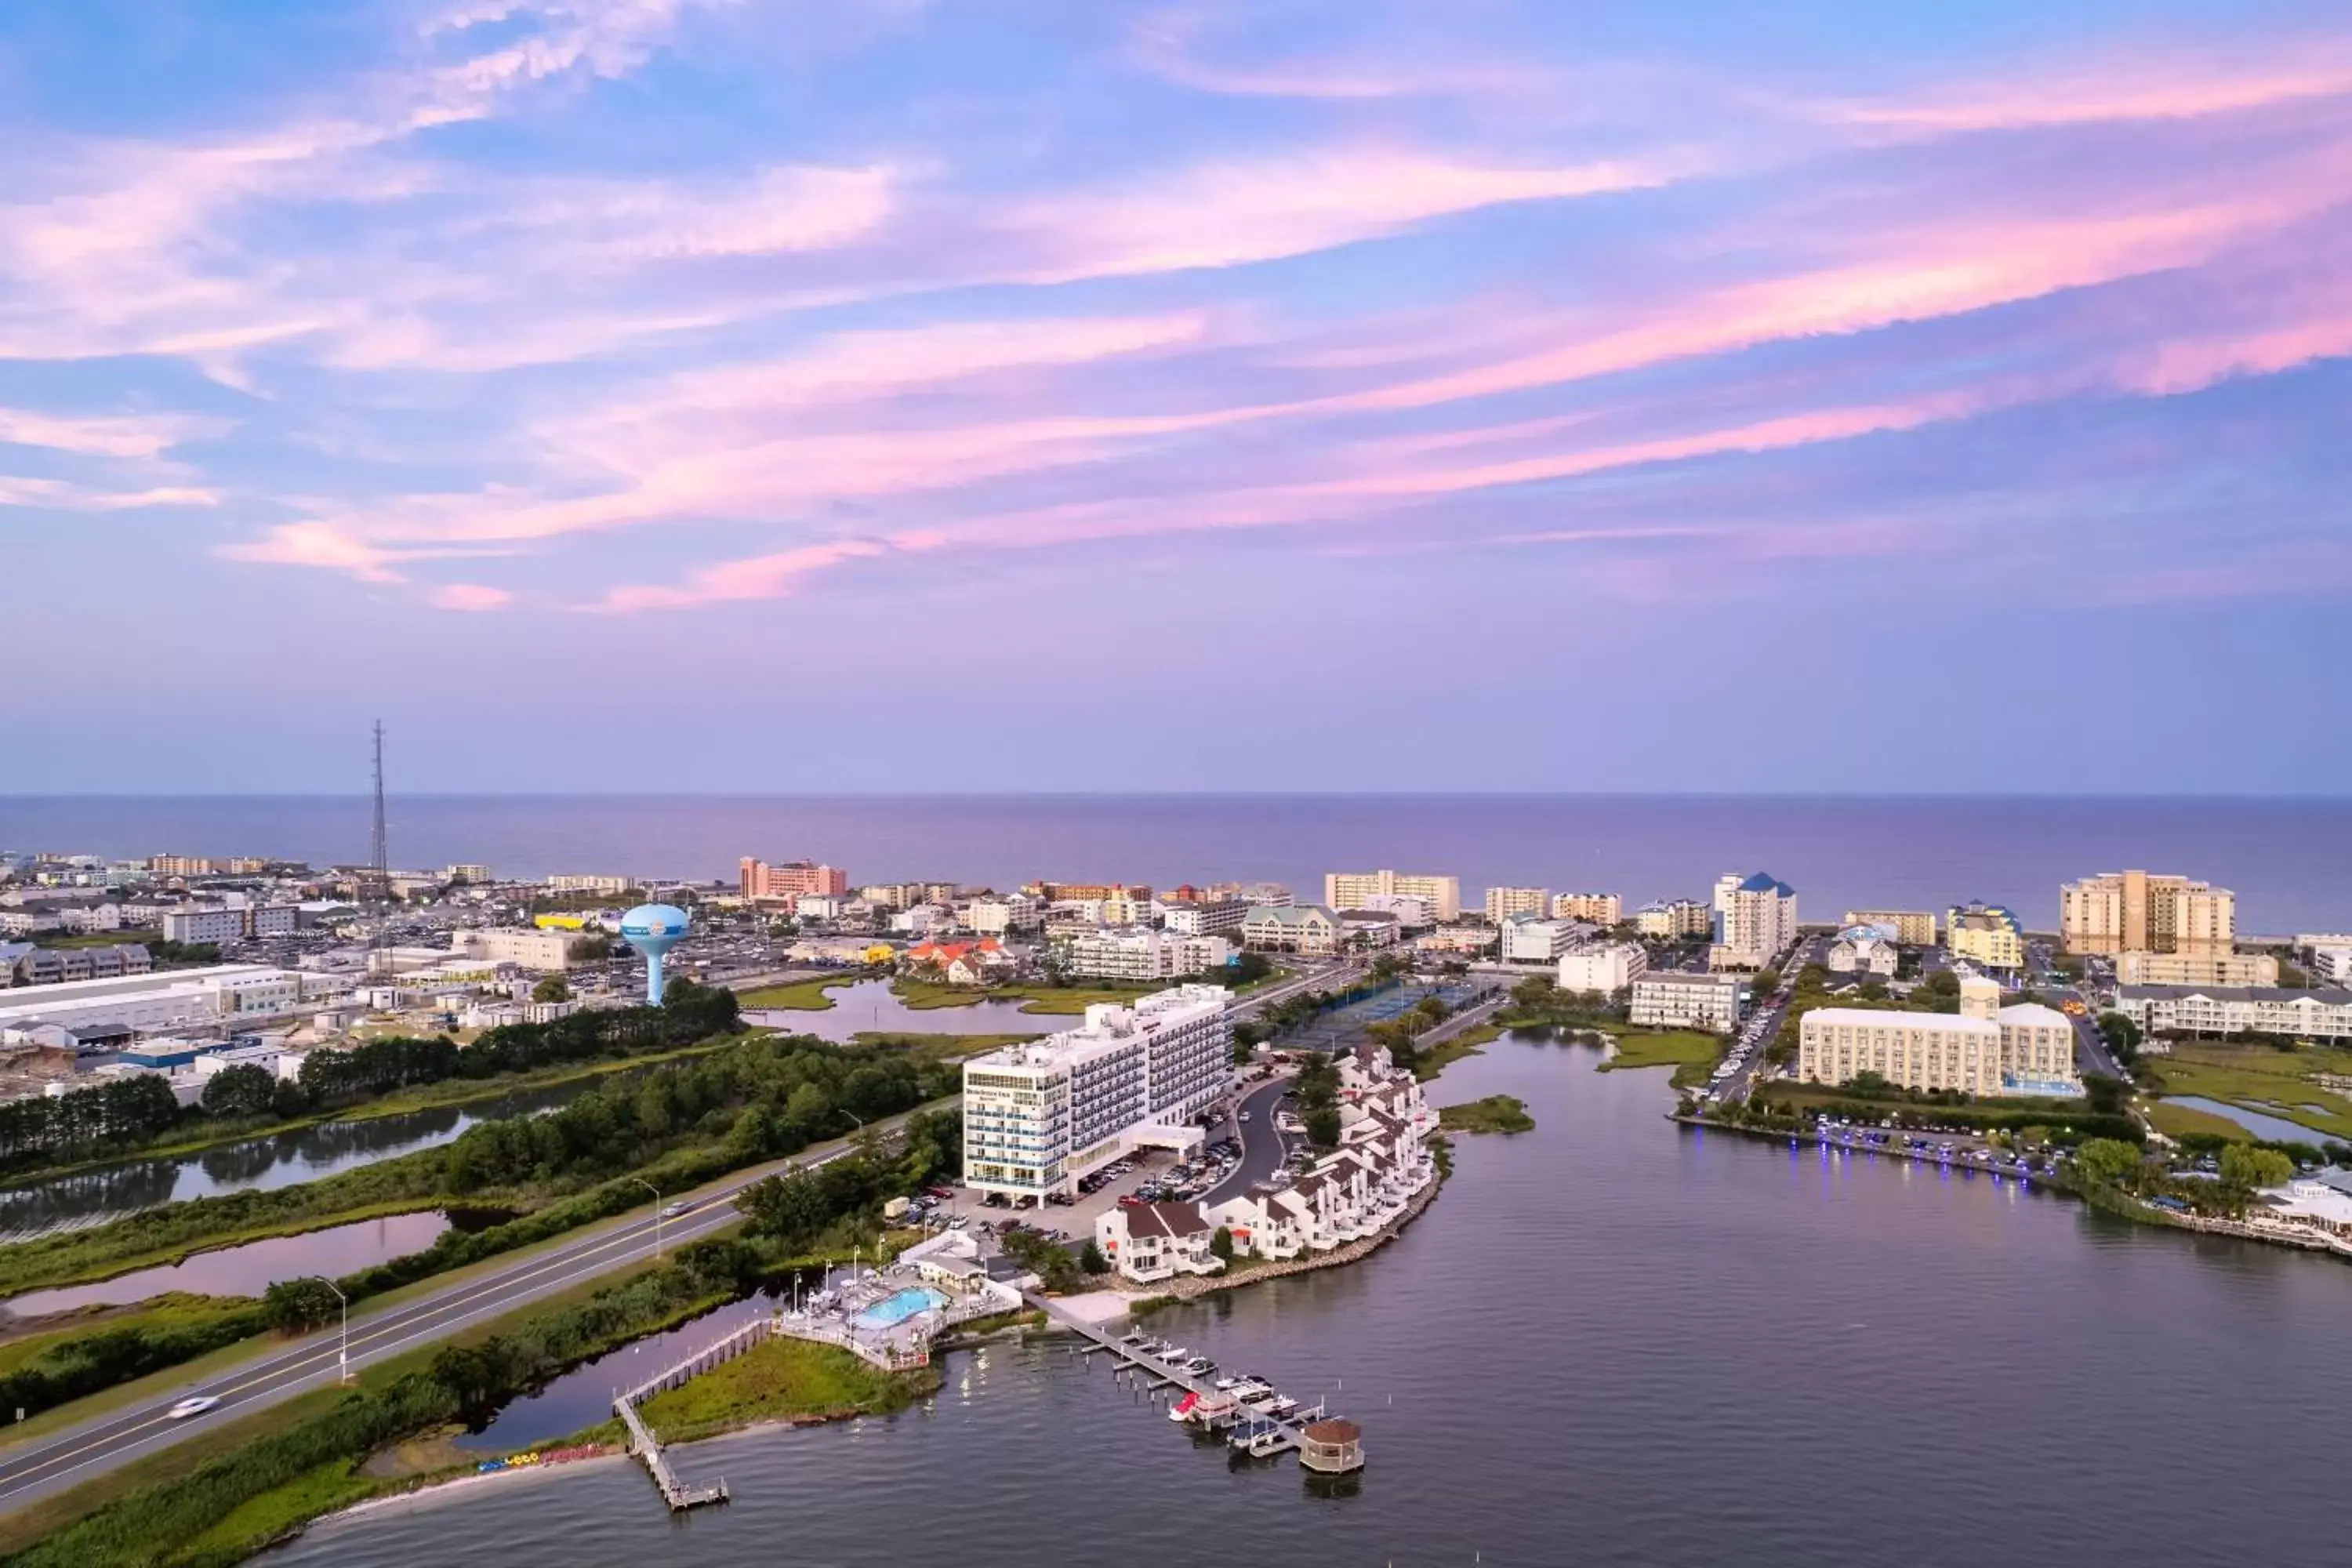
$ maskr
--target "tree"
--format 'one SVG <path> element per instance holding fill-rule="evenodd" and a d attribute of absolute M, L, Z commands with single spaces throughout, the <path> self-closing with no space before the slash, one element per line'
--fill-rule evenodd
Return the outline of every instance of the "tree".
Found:
<path fill-rule="evenodd" d="M 1759 996 L 1768 995 L 1778 989 L 1781 981 L 1781 973 L 1777 967 L 1767 966 L 1758 971 L 1753 983 L 1753 992 Z"/>
<path fill-rule="evenodd" d="M 2124 1110 L 2127 1090 L 2126 1086 L 2117 1079 L 2099 1074 L 2088 1074 L 2083 1079 L 2084 1092 L 2092 1111 L 2097 1114 L 2118 1114 Z"/>
<path fill-rule="evenodd" d="M 2074 1162 L 2077 1170 L 2085 1181 L 2101 1185 L 2121 1185 L 2139 1173 L 2143 1163 L 2141 1151 L 2131 1143 L 2118 1140 L 2093 1139 L 2084 1142 L 2075 1152 Z"/>
<path fill-rule="evenodd" d="M 2280 1151 L 2234 1142 L 2221 1152 L 2218 1171 L 2224 1184 L 2250 1191 L 2284 1185 L 2294 1174 L 2293 1160 Z"/>
<path fill-rule="evenodd" d="M 2122 1013 L 2110 1010 L 2100 1013 L 2095 1024 L 2115 1058 L 2120 1063 L 2127 1066 L 2137 1058 L 2143 1038 L 2142 1032 L 2135 1021 Z"/>
<path fill-rule="evenodd" d="M 1213 1256 L 1222 1261 L 1229 1264 L 1234 1257 L 1235 1244 L 1231 1229 L 1222 1225 L 1215 1229 L 1209 1247 Z"/>
<path fill-rule="evenodd" d="M 281 1280 L 268 1286 L 262 1300 L 270 1326 L 285 1333 L 299 1333 L 338 1320 L 343 1306 L 328 1279 L 314 1276 Z"/>
<path fill-rule="evenodd" d="M 1088 1238 L 1077 1253 L 1077 1263 L 1080 1269 L 1088 1275 L 1098 1275 L 1109 1272 L 1109 1262 L 1094 1238 Z"/>
<path fill-rule="evenodd" d="M 572 994 L 565 977 L 561 974 L 550 974 L 539 981 L 532 990 L 531 998 L 536 1003 L 562 1003 L 572 999 Z"/>
<path fill-rule="evenodd" d="M 1852 1092 L 1864 1095 L 1873 1095 L 1885 1092 L 1889 1086 L 1884 1075 L 1873 1069 L 1864 1069 L 1854 1073 L 1844 1087 Z"/>
<path fill-rule="evenodd" d="M 271 1113 L 278 1081 L 274 1074 L 258 1066 L 242 1065 L 228 1068 L 215 1075 L 205 1086 L 201 1104 L 208 1115 L 227 1118 L 257 1117 Z"/>
<path fill-rule="evenodd" d="M 1335 1105 L 1323 1105 L 1307 1110 L 1302 1118 L 1309 1139 L 1318 1149 L 1331 1149 L 1339 1143 L 1341 1127 L 1340 1114 Z"/>

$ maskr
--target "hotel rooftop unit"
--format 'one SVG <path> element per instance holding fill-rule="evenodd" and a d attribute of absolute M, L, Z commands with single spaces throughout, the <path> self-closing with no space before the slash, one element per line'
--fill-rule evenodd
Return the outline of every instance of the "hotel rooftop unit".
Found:
<path fill-rule="evenodd" d="M 1087 1007 L 1084 1026 L 995 1051 L 963 1064 L 964 1179 L 976 1189 L 1043 1201 L 1048 1192 L 1072 1191 L 1080 1176 L 1144 1145 L 1190 1149 L 1203 1138 L 1189 1119 L 1215 1100 L 1234 1079 L 1228 991 L 1219 985 L 1186 984 L 1141 997 L 1131 1007 L 1102 1003 Z"/>

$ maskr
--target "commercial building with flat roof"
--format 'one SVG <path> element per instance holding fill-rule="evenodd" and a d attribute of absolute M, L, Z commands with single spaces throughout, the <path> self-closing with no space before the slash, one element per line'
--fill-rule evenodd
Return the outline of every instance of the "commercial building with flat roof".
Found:
<path fill-rule="evenodd" d="M 1636 911 L 1633 923 L 1639 935 L 1660 940 L 1675 940 L 1707 935 L 1712 926 L 1712 912 L 1706 902 L 1692 900 L 1653 900 Z"/>
<path fill-rule="evenodd" d="M 1696 1028 L 1726 1035 L 1733 1032 L 1747 1014 L 1752 987 L 1749 978 L 1741 974 L 1651 970 L 1632 982 L 1628 1021 L 1637 1026 Z"/>
<path fill-rule="evenodd" d="M 1203 1137 L 1189 1120 L 1218 1097 L 1234 1078 L 1227 991 L 1216 985 L 1186 984 L 1140 998 L 1131 1006 L 1092 1004 L 1081 1027 L 989 1053 L 963 1064 L 964 1180 L 978 1189 L 1042 1201 L 1048 1193 L 1074 1191 L 1078 1178 L 1141 1146 L 1191 1148 Z"/>
<path fill-rule="evenodd" d="M 226 1022 L 293 1013 L 322 989 L 341 991 L 344 983 L 260 964 L 230 964 L 64 983 L 12 992 L 0 1001 L 0 1031 L 47 1022 L 71 1030 L 125 1027 L 142 1035 L 202 1028 Z"/>
<path fill-rule="evenodd" d="M 1799 1079 L 1842 1085 L 1865 1070 L 1906 1089 L 1956 1090 L 1974 1095 L 2074 1095 L 2082 1090 L 2074 1068 L 2074 1033 L 2065 1015 L 2035 1003 L 2001 1006 L 2000 985 L 1979 975 L 1961 981 L 1961 1011 L 1955 1015 L 1844 1007 L 1814 1008 L 1800 1017 Z"/>
<path fill-rule="evenodd" d="M 739 861 L 739 895 L 747 900 L 794 900 L 804 894 L 845 896 L 849 889 L 845 870 L 804 860 L 772 865 L 756 858 L 743 857 Z"/>
<path fill-rule="evenodd" d="M 1256 951 L 1297 953 L 1308 956 L 1328 955 L 1336 952 L 1342 938 L 1342 929 L 1335 911 L 1320 905 L 1256 906 L 1248 910 L 1242 929 L 1244 945 Z"/>
<path fill-rule="evenodd" d="M 1565 952 L 1559 959 L 1557 984 L 1560 991 L 1577 994 L 1591 993 L 1612 994 L 1629 988 L 1648 971 L 1646 950 L 1634 942 L 1584 945 Z"/>

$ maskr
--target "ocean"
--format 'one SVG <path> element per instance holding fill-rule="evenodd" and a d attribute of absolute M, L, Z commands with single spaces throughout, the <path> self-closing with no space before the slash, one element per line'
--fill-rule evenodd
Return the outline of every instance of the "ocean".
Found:
<path fill-rule="evenodd" d="M 815 859 L 847 868 L 853 880 L 945 879 L 1009 888 L 1036 878 L 1172 884 L 1272 879 L 1314 899 L 1328 869 L 1383 868 L 1456 874 L 1470 902 L 1489 884 L 1620 892 L 1631 905 L 1663 896 L 1701 897 L 1723 871 L 1768 870 L 1797 889 L 1804 919 L 1832 920 L 1847 907 L 1942 909 L 1977 897 L 2012 907 L 2032 929 L 2053 927 L 2060 882 L 2098 871 L 2137 867 L 2195 876 L 2236 889 L 2242 932 L 2280 934 L 2352 924 L 2352 799 L 1523 795 L 427 796 L 393 795 L 387 814 L 394 864 L 405 868 L 482 861 L 505 875 L 603 872 L 663 879 L 731 879 L 739 857 Z M 87 852 L 114 858 L 159 853 L 272 855 L 331 865 L 366 858 L 370 812 L 365 797 L 0 797 L 0 849 Z"/>

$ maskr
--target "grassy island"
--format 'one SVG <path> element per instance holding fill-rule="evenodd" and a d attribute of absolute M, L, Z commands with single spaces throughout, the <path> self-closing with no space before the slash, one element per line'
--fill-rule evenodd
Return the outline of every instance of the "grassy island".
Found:
<path fill-rule="evenodd" d="M 830 1345 L 775 1337 L 742 1355 L 642 1404 L 640 1413 L 663 1443 L 685 1441 L 766 1421 L 814 1422 L 902 1410 L 938 1389 L 942 1376 L 937 1365 L 895 1373 L 877 1369 L 848 1352 Z"/>
<path fill-rule="evenodd" d="M 1521 1100 L 1510 1095 L 1492 1095 L 1475 1101 L 1440 1108 L 1440 1127 L 1446 1131 L 1471 1134 L 1494 1132 L 1510 1134 L 1533 1131 L 1536 1123 Z"/>

